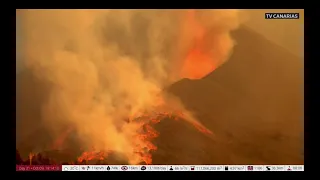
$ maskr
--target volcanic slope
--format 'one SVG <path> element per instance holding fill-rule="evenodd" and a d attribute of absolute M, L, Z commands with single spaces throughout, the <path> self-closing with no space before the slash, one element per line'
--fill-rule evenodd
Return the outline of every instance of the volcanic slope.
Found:
<path fill-rule="evenodd" d="M 171 163 L 176 164 L 303 164 L 303 60 L 265 38 L 247 27 L 242 27 L 233 34 L 237 44 L 229 61 L 201 80 L 192 80 L 184 79 L 172 85 L 168 90 L 180 98 L 187 108 L 193 111 L 198 119 L 208 128 L 214 132 L 215 136 L 214 140 L 203 135 L 190 128 L 177 122 L 167 121 L 162 121 L 157 128 L 160 132 L 160 137 L 156 140 L 159 148 L 154 154 L 154 164 L 161 164 Z"/>

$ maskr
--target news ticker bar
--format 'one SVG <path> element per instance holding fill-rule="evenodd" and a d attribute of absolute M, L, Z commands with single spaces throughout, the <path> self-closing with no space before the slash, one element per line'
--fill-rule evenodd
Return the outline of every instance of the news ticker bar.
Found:
<path fill-rule="evenodd" d="M 46 166 L 40 165 L 16 165 L 16 171 L 304 171 L 304 165 L 57 165 L 49 166 L 51 165 Z"/>

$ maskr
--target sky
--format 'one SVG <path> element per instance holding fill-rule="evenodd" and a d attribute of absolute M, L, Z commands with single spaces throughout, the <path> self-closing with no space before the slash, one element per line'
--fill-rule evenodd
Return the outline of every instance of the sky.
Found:
<path fill-rule="evenodd" d="M 303 37 L 304 30 L 303 26 L 304 20 L 304 10 L 294 9 L 279 9 L 277 10 L 267 9 L 265 10 L 247 10 L 246 14 L 248 15 L 247 22 L 246 20 L 245 25 L 262 35 L 267 39 L 283 47 L 292 53 L 299 57 L 303 57 L 304 45 L 304 41 Z M 300 20 L 265 20 L 263 14 L 267 12 L 300 12 Z M 16 38 L 17 50 L 19 47 L 19 14 L 17 14 L 17 18 L 16 25 L 17 29 L 16 34 Z M 16 54 L 17 58 L 16 69 L 17 73 L 21 70 L 21 66 L 19 54 Z"/>
<path fill-rule="evenodd" d="M 249 16 L 248 20 L 245 24 L 251 28 L 255 31 L 259 33 L 269 40 L 285 48 L 292 53 L 299 57 L 303 57 L 303 46 L 304 48 L 303 40 L 304 34 L 303 36 L 304 24 L 303 26 L 304 20 L 304 10 L 294 9 L 280 9 L 276 10 L 249 10 L 248 12 Z M 299 12 L 300 14 L 300 20 L 265 20 L 263 14 L 267 12 L 271 12 L 269 13 L 276 12 L 283 13 L 290 12 L 288 13 Z"/>

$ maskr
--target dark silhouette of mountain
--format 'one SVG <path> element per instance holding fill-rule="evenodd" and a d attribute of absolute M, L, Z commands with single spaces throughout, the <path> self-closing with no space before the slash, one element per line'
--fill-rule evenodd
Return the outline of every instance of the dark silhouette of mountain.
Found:
<path fill-rule="evenodd" d="M 16 150 L 16 164 L 22 164 L 23 161 L 18 150 Z"/>
<path fill-rule="evenodd" d="M 50 139 L 42 125 L 41 119 L 42 107 L 48 97 L 47 95 L 49 90 L 48 84 L 42 81 L 35 77 L 33 73 L 29 69 L 23 68 L 16 76 L 16 140 L 16 145 L 22 157 L 27 157 L 29 153 L 35 149 L 39 148 L 44 145 L 44 143 Z"/>
<path fill-rule="evenodd" d="M 197 147 L 204 146 L 205 148 L 196 151 L 206 153 L 202 160 L 198 159 L 198 163 L 250 164 L 298 164 L 303 163 L 303 159 L 302 155 L 303 149 L 303 60 L 291 54 L 283 48 L 273 43 L 246 27 L 242 27 L 233 34 L 237 44 L 231 57 L 226 63 L 204 78 L 199 80 L 192 80 L 184 79 L 172 85 L 169 89 L 172 93 L 179 97 L 189 110 L 194 111 L 196 115 L 201 122 L 215 133 L 219 142 L 212 142 L 187 135 L 183 137 L 191 143 L 193 147 Z"/>

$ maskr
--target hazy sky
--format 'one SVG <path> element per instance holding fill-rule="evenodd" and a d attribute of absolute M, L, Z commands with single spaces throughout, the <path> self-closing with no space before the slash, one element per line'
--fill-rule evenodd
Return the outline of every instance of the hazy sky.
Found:
<path fill-rule="evenodd" d="M 303 36 L 304 10 L 294 9 L 285 9 L 283 10 L 248 10 L 249 18 L 246 25 L 263 35 L 268 39 L 284 47 L 294 54 L 298 56 L 303 57 L 303 47 L 304 45 L 303 40 L 304 34 Z M 300 12 L 300 20 L 265 20 L 263 14 L 267 12 L 279 12 L 283 13 L 288 12 Z"/>
<path fill-rule="evenodd" d="M 303 37 L 304 10 L 294 10 L 286 9 L 282 10 L 247 10 L 249 17 L 245 24 L 254 30 L 268 39 L 281 46 L 285 48 L 292 53 L 300 57 L 303 57 L 303 52 L 304 42 Z M 264 12 L 300 12 L 300 20 L 264 20 Z M 19 41 L 19 13 L 17 16 L 17 35 L 16 41 L 18 45 Z M 20 63 L 16 62 L 17 70 L 19 70 Z M 17 53 L 17 59 L 19 59 L 19 55 Z"/>

